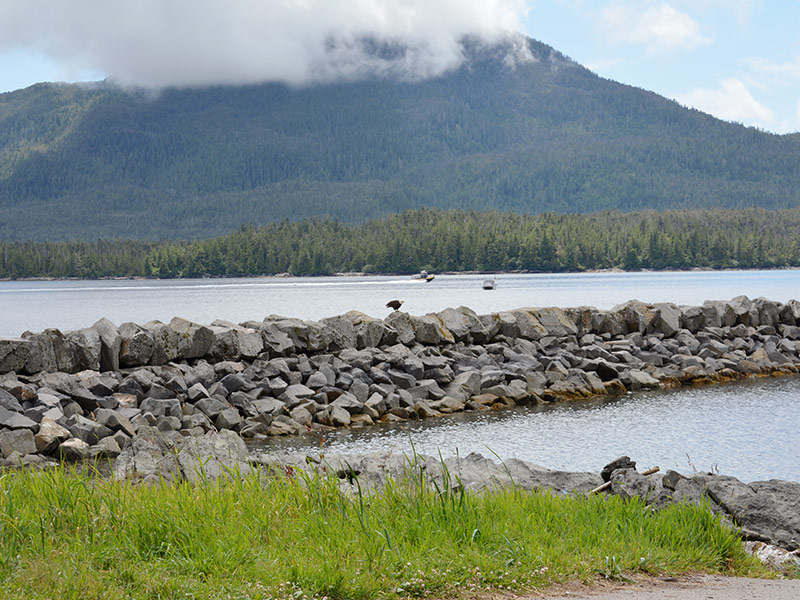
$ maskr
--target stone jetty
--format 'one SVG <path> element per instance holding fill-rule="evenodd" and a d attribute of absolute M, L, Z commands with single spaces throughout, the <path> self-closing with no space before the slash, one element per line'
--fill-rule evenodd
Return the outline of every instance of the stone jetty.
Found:
<path fill-rule="evenodd" d="M 741 296 L 729 301 L 711 301 L 687 307 L 631 301 L 606 311 L 593 308 L 523 308 L 480 316 L 465 306 L 420 316 L 397 311 L 382 320 L 355 311 L 314 322 L 278 316 L 236 324 L 218 320 L 206 326 L 175 317 L 171 322 L 127 323 L 117 326 L 104 318 L 87 329 L 67 332 L 51 329 L 0 341 L 0 451 L 5 465 L 117 456 L 145 431 L 157 430 L 164 439 L 196 438 L 215 431 L 232 431 L 245 440 L 433 417 L 461 411 L 484 411 L 508 406 L 572 400 L 666 386 L 690 385 L 760 375 L 796 373 L 800 364 L 800 302 L 781 303 Z"/>

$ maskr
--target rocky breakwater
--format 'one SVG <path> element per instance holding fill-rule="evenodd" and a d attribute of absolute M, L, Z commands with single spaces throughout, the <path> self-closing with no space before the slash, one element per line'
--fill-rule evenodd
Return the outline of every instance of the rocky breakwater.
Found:
<path fill-rule="evenodd" d="M 63 333 L 55 329 L 0 340 L 0 449 L 6 465 L 103 456 L 115 457 L 144 431 L 158 430 L 165 439 L 200 436 L 211 431 L 229 430 L 246 439 L 431 417 L 466 410 L 478 411 L 520 404 L 552 402 L 659 387 L 734 379 L 754 375 L 797 372 L 800 346 L 800 303 L 738 298 L 689 307 L 632 301 L 606 311 L 589 308 L 525 308 L 479 316 L 465 307 L 419 316 L 396 311 L 383 320 L 354 312 L 313 322 L 277 316 L 239 324 L 217 321 L 207 326 L 176 318 L 167 324 L 159 322 L 113 324 L 104 318 L 87 329 Z"/>

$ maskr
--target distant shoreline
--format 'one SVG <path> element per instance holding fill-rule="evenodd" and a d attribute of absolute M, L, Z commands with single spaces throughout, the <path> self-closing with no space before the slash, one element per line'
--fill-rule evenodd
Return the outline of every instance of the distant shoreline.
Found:
<path fill-rule="evenodd" d="M 344 278 L 371 277 L 413 277 L 415 273 L 379 273 L 342 272 L 329 275 L 293 275 L 288 273 L 272 274 L 256 274 L 212 276 L 208 275 L 197 277 L 159 277 L 137 276 L 106 276 L 94 278 L 84 277 L 38 277 L 0 278 L 0 283 L 17 281 L 24 282 L 49 281 L 146 281 L 240 279 L 286 279 L 340 277 Z M 725 268 L 717 269 L 705 267 L 697 267 L 682 269 L 649 269 L 627 270 L 619 268 L 603 269 L 590 269 L 571 271 L 546 271 L 524 270 L 500 271 L 447 271 L 432 273 L 437 276 L 480 275 L 542 275 L 587 274 L 666 273 L 707 272 L 724 272 L 789 271 L 800 270 L 800 267 L 791 267 L 759 268 Z"/>

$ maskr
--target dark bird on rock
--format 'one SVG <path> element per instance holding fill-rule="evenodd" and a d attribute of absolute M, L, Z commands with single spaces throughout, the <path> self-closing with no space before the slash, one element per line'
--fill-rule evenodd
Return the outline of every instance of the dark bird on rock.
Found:
<path fill-rule="evenodd" d="M 396 311 L 399 310 L 399 309 L 404 302 L 404 300 L 390 300 L 386 305 L 387 308 L 390 308 Z"/>

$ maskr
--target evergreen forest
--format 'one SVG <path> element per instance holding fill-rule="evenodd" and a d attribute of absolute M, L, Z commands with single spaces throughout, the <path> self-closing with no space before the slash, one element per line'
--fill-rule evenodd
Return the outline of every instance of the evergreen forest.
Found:
<path fill-rule="evenodd" d="M 328 218 L 273 223 L 257 227 L 245 226 L 228 235 L 193 241 L 148 242 L 132 240 L 102 240 L 90 242 L 0 242 L 0 278 L 52 277 L 188 277 L 267 275 L 273 274 L 324 275 L 347 272 L 413 274 L 423 269 L 433 272 L 456 271 L 580 271 L 594 269 L 620 269 L 761 268 L 800 267 L 800 208 L 773 211 L 760 209 L 619 213 L 522 215 L 513 213 L 426 209 L 417 209 L 360 224 L 346 223 Z"/>

